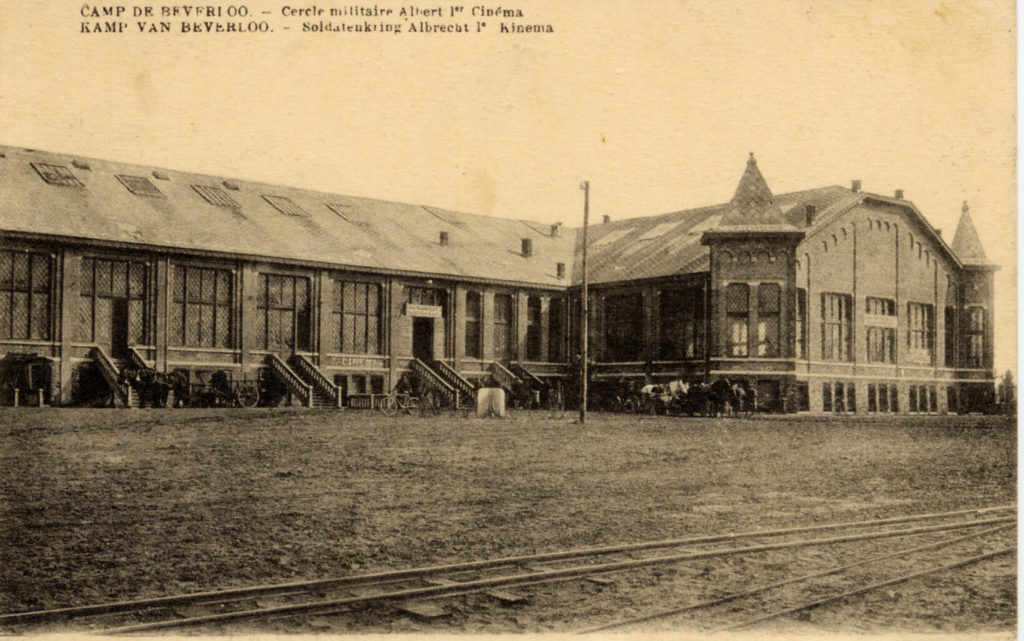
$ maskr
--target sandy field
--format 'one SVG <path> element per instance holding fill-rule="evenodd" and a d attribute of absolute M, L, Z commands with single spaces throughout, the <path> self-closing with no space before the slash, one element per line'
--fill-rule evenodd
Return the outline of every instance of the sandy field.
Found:
<path fill-rule="evenodd" d="M 390 417 L 369 411 L 293 410 L 0 409 L 0 612 L 16 611 L 304 579 L 582 547 L 1003 505 L 1016 502 L 1016 426 L 1001 417 L 825 418 L 784 417 L 705 419 L 591 414 L 585 427 L 571 413 L 519 412 L 501 421 L 454 416 Z M 857 549 L 819 548 L 624 573 L 606 585 L 582 582 L 523 589 L 527 605 L 493 605 L 476 595 L 444 601 L 448 615 L 427 621 L 383 611 L 309 622 L 277 621 L 256 629 L 274 632 L 566 632 L 691 601 L 801 568 L 890 549 L 873 543 Z M 1012 555 L 893 587 L 764 625 L 767 631 L 998 633 L 1012 636 L 1016 623 L 1016 557 Z M 745 619 L 770 605 L 758 603 L 670 618 L 649 624 L 652 631 L 706 629 L 724 621 Z M 864 581 L 914 569 L 911 562 L 861 572 Z M 936 564 L 947 555 L 977 553 L 981 544 L 933 554 Z"/>

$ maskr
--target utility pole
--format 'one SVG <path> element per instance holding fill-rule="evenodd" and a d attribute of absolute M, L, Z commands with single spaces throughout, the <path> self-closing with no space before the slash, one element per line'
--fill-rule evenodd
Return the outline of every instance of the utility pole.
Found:
<path fill-rule="evenodd" d="M 581 390 L 580 413 L 580 423 L 585 424 L 586 420 L 588 388 L 588 341 L 589 337 L 588 320 L 588 297 L 587 252 L 587 242 L 589 210 L 589 181 L 584 181 L 580 186 L 584 193 L 584 209 L 582 247 L 582 272 L 580 337 L 581 345 Z"/>

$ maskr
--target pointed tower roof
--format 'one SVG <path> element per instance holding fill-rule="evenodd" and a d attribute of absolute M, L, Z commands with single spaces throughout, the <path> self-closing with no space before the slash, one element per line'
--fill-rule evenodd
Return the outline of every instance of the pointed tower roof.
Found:
<path fill-rule="evenodd" d="M 727 210 L 719 223 L 720 227 L 757 229 L 764 228 L 793 228 L 786 221 L 780 208 L 775 202 L 774 197 L 764 178 L 758 168 L 753 152 L 751 152 L 746 167 Z"/>
<path fill-rule="evenodd" d="M 964 265 L 990 265 L 970 216 L 968 204 L 965 200 L 962 207 L 962 213 L 952 243 L 952 250 Z"/>

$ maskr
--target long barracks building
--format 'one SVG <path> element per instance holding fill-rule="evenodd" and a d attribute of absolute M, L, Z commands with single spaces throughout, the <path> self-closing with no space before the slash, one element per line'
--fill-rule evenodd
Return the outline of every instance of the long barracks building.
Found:
<path fill-rule="evenodd" d="M 582 235 L 577 229 L 160 169 L 0 146 L 0 386 L 8 391 L 18 384 L 13 364 L 34 353 L 53 365 L 46 399 L 55 406 L 86 402 L 106 385 L 125 397 L 115 378 L 120 367 L 146 367 L 193 376 L 224 369 L 237 381 L 272 373 L 305 404 L 346 405 L 392 389 L 410 369 L 442 391 L 468 393 L 480 379 L 557 381 L 571 379 L 577 343 Z M 594 225 L 589 228 L 590 352 L 595 387 L 625 380 L 745 380 L 756 387 L 762 408 L 780 411 L 875 413 L 935 413 L 982 410 L 994 390 L 992 272 L 965 206 L 951 246 L 899 192 L 890 197 L 834 186 L 773 196 L 751 155 L 731 201 L 721 205 Z"/>

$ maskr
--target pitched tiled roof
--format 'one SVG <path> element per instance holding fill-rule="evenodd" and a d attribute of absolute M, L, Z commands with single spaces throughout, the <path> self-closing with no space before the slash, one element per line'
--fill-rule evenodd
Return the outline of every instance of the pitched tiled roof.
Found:
<path fill-rule="evenodd" d="M 595 284 L 640 279 L 655 278 L 709 270 L 709 248 L 701 244 L 702 232 L 723 229 L 722 220 L 734 210 L 734 202 L 646 217 L 625 219 L 591 226 L 588 231 L 588 281 Z M 829 213 L 859 200 L 859 196 L 842 187 L 832 186 L 778 195 L 771 198 L 784 224 L 769 224 L 758 226 L 726 227 L 731 231 L 759 230 L 763 231 L 796 230 L 804 227 L 806 205 L 813 205 L 820 214 L 815 220 L 815 226 L 825 221 Z M 577 238 L 574 277 L 575 284 L 579 282 L 582 239 L 581 235 Z"/>
<path fill-rule="evenodd" d="M 572 264 L 574 232 L 567 229 L 552 237 L 550 225 L 462 213 L 441 209 L 216 177 L 0 146 L 0 231 L 93 239 L 99 241 L 324 263 L 336 266 L 526 283 L 544 286 L 567 286 L 569 278 L 557 278 L 556 263 Z M 523 257 L 521 238 L 532 238 L 532 257 Z M 441 231 L 448 232 L 448 246 L 439 244 Z"/>
<path fill-rule="evenodd" d="M 563 228 L 557 233 L 543 223 L 476 215 L 435 208 L 152 168 L 0 146 L 0 231 L 90 239 L 99 241 L 301 261 L 351 268 L 510 282 L 556 287 L 580 283 L 581 230 Z M 730 203 L 593 225 L 588 230 L 588 277 L 593 284 L 664 277 L 709 270 L 709 249 L 700 242 L 704 232 L 803 231 L 812 236 L 866 198 L 905 206 L 929 229 L 933 229 L 910 203 L 833 186 L 773 196 L 752 157 Z M 965 211 L 951 250 L 965 263 L 988 264 L 969 217 Z M 522 256 L 522 238 L 532 239 L 532 257 Z M 556 263 L 565 263 L 572 272 L 558 279 Z M 808 205 L 816 210 L 812 226 L 805 224 Z M 447 233 L 448 245 L 439 244 L 440 232 Z"/>
<path fill-rule="evenodd" d="M 961 215 L 952 243 L 952 250 L 965 265 L 990 265 L 970 216 L 968 204 L 964 202 Z"/>

